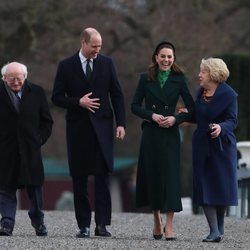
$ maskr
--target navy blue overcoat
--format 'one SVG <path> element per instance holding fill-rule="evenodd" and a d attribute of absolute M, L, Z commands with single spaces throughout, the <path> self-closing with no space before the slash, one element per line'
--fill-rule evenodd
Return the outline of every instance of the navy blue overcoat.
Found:
<path fill-rule="evenodd" d="M 70 172 L 71 176 L 76 176 L 88 174 L 92 174 L 92 167 L 99 162 L 96 158 L 95 149 L 95 142 L 98 142 L 106 163 L 109 172 L 113 171 L 113 144 L 114 132 L 113 130 L 114 116 L 117 126 L 125 126 L 125 108 L 123 95 L 112 59 L 100 54 L 93 61 L 93 74 L 90 83 L 86 77 L 83 70 L 78 51 L 72 56 L 63 60 L 59 63 L 54 85 L 52 100 L 54 104 L 67 110 L 66 117 L 66 125 L 68 157 Z M 79 102 L 80 98 L 90 92 L 93 93 L 91 98 L 100 98 L 100 108 L 93 113 L 79 106 Z M 95 135 L 96 139 L 92 137 Z"/>
<path fill-rule="evenodd" d="M 215 93 L 210 102 L 204 102 L 202 95 L 202 88 L 198 91 L 195 109 L 195 117 L 197 124 L 197 129 L 194 131 L 192 143 L 193 149 L 193 198 L 194 202 L 200 205 L 237 205 L 237 154 L 236 139 L 234 134 L 234 130 L 237 125 L 237 93 L 226 83 L 221 83 L 217 88 Z M 211 123 L 215 123 L 221 125 L 221 132 L 218 138 L 212 139 L 208 133 L 208 125 Z"/>
<path fill-rule="evenodd" d="M 51 135 L 53 122 L 49 109 L 48 103 L 43 88 L 26 80 L 25 81 L 19 106 L 19 111 L 15 108 L 7 91 L 5 84 L 1 81 L 0 84 L 0 144 L 0 189 L 6 190 L 16 188 L 20 188 L 27 185 L 40 186 L 44 183 L 44 171 L 41 152 L 41 147 Z"/>

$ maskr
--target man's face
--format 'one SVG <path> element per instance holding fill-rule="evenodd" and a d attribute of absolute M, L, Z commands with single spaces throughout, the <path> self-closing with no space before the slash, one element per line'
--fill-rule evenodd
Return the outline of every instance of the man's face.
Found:
<path fill-rule="evenodd" d="M 102 39 L 100 35 L 98 34 L 93 34 L 89 42 L 85 42 L 83 39 L 81 42 L 81 50 L 83 54 L 86 58 L 96 58 L 101 49 L 102 43 Z"/>
<path fill-rule="evenodd" d="M 20 91 L 25 81 L 25 75 L 22 69 L 19 65 L 9 65 L 6 71 L 6 73 L 3 80 L 4 80 L 11 89 L 12 90 L 16 92 Z"/>

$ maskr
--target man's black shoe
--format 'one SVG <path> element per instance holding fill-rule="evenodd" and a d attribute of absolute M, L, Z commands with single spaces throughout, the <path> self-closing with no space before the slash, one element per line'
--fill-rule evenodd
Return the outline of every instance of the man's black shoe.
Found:
<path fill-rule="evenodd" d="M 90 228 L 88 227 L 82 227 L 84 228 L 80 229 L 80 232 L 75 236 L 78 238 L 86 238 L 90 237 Z"/>
<path fill-rule="evenodd" d="M 48 232 L 46 227 L 45 225 L 41 223 L 42 224 L 37 224 L 33 222 L 31 222 L 31 224 L 34 228 L 37 236 L 47 236 Z"/>
<path fill-rule="evenodd" d="M 13 229 L 10 227 L 8 223 L 5 222 L 1 224 L 0 231 L 0 236 L 11 236 L 12 234 Z"/>
<path fill-rule="evenodd" d="M 97 225 L 95 229 L 95 236 L 110 237 L 111 237 L 111 233 L 107 231 L 105 225 L 99 224 L 101 225 Z"/>

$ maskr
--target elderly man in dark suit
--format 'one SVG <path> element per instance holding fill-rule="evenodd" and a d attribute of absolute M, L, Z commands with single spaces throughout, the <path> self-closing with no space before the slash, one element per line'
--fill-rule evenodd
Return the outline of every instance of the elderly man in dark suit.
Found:
<path fill-rule="evenodd" d="M 113 112 L 115 116 L 116 126 L 116 138 L 123 139 L 125 135 L 125 110 L 124 99 L 113 62 L 109 57 L 99 54 L 102 44 L 102 39 L 100 34 L 95 28 L 87 28 L 82 31 L 80 38 L 81 49 L 72 56 L 60 62 L 56 74 L 52 98 L 52 102 L 58 106 L 67 109 L 66 118 L 66 127 L 68 155 L 69 166 L 73 184 L 75 212 L 77 223 L 80 230 L 76 237 L 90 237 L 91 209 L 87 191 L 88 175 L 94 175 L 95 179 L 95 220 L 96 224 L 95 233 L 96 236 L 111 236 L 110 232 L 107 231 L 106 226 L 111 224 L 111 200 L 109 188 L 109 174 L 113 169 Z"/>
<path fill-rule="evenodd" d="M 44 224 L 44 214 L 42 211 L 43 200 L 42 193 L 42 185 L 44 181 L 44 172 L 41 154 L 41 147 L 47 140 L 51 134 L 53 123 L 44 91 L 41 87 L 32 83 L 27 80 L 27 66 L 17 62 L 13 62 L 3 66 L 1 71 L 3 80 L 0 84 L 0 162 L 0 212 L 2 216 L 1 220 L 0 235 L 8 236 L 12 235 L 15 222 L 15 218 L 17 202 L 16 193 L 17 189 L 22 188 L 26 188 L 31 205 L 28 214 L 37 236 L 47 236 L 47 230 Z"/>

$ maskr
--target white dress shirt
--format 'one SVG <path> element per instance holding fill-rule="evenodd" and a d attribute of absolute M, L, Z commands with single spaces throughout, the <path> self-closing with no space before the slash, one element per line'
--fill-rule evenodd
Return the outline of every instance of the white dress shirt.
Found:
<path fill-rule="evenodd" d="M 87 62 L 87 58 L 82 55 L 81 51 L 79 51 L 79 55 L 82 66 L 82 68 L 86 76 L 86 68 Z M 93 60 L 91 57 L 89 64 L 92 71 L 93 71 Z"/>

